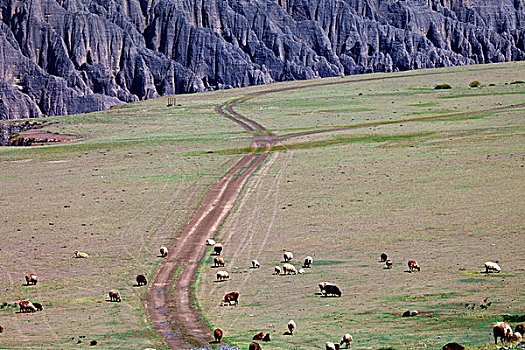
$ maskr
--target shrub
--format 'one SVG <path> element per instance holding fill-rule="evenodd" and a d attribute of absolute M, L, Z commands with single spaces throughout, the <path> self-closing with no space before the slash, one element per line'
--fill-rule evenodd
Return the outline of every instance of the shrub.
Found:
<path fill-rule="evenodd" d="M 440 84 L 438 85 L 437 85 L 433 88 L 437 90 L 440 89 L 451 89 L 452 87 L 448 84 Z"/>
<path fill-rule="evenodd" d="M 472 81 L 469 85 L 471 88 L 475 88 L 480 86 L 482 84 L 479 81 L 475 80 L 476 81 Z"/>

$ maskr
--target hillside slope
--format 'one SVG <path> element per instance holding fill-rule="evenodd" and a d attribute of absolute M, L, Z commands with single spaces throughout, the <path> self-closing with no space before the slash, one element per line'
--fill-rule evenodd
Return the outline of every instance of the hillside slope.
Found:
<path fill-rule="evenodd" d="M 256 0 L 67 0 L 0 0 L 0 119 L 9 119 L 80 113 L 105 109 L 116 104 L 178 93 L 237 87 L 281 81 L 373 72 L 385 72 L 423 68 L 520 60 L 525 59 L 525 4 L 518 0 L 427 0 L 423 1 L 371 0 Z"/>

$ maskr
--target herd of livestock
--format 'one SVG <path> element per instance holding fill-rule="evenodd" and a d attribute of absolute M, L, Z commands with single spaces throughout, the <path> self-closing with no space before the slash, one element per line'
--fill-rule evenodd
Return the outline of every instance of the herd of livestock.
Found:
<path fill-rule="evenodd" d="M 522 342 L 522 335 L 525 331 L 523 324 L 518 324 L 513 331 L 510 325 L 505 322 L 497 322 L 493 327 L 493 334 L 496 345 L 499 337 L 502 342 Z M 283 255 L 283 265 L 274 267 L 274 274 L 284 275 L 305 273 L 305 268 L 311 268 L 313 261 L 312 256 L 305 256 L 303 265 L 298 269 L 291 263 L 294 257 L 292 252 L 285 251 Z M 225 261 L 221 254 L 223 250 L 223 246 L 212 239 L 206 239 L 206 245 L 213 246 L 214 267 L 225 267 Z M 329 282 L 320 282 L 318 286 L 322 295 L 339 297 L 343 294 L 338 286 Z M 20 309 L 19 313 L 42 311 L 44 306 L 40 303 L 27 300 L 20 300 L 18 304 Z M 326 350 L 339 350 L 344 344 L 348 349 L 353 338 L 351 334 L 347 333 L 342 336 L 340 341 L 335 343 L 330 341 L 326 342 Z M 220 306 L 233 305 L 238 305 L 240 293 L 235 290 L 226 294 L 221 301 Z M 500 266 L 494 262 L 485 262 L 485 273 L 501 272 Z M 112 289 L 108 293 L 110 302 L 122 302 L 120 291 Z M 24 276 L 27 285 L 36 285 L 39 277 L 33 273 L 29 273 Z M 229 273 L 224 270 L 219 270 L 216 276 L 217 283 L 229 280 Z M 271 339 L 269 333 L 260 332 L 253 336 L 253 340 L 261 340 L 268 343 Z M 408 272 L 421 271 L 421 266 L 414 260 L 408 260 Z M 394 262 L 383 252 L 380 257 L 380 262 L 384 262 L 387 269 L 391 269 Z M 457 343 L 449 343 L 443 346 L 443 350 L 461 350 L 465 348 Z M 221 329 L 216 328 L 213 335 L 216 343 L 220 343 L 224 333 Z M 293 335 L 297 327 L 295 320 L 290 320 L 287 325 L 289 335 Z M 140 273 L 136 278 L 137 286 L 147 285 L 147 278 Z M 262 350 L 261 345 L 255 341 L 249 344 L 249 350 Z M 89 258 L 88 254 L 75 250 L 73 258 Z M 161 257 L 166 257 L 169 249 L 163 246 L 159 249 Z M 418 311 L 406 311 L 402 316 L 417 316 Z M 261 265 L 258 260 L 252 260 L 251 268 L 260 268 Z M 4 329 L 0 324 L 0 334 Z"/>

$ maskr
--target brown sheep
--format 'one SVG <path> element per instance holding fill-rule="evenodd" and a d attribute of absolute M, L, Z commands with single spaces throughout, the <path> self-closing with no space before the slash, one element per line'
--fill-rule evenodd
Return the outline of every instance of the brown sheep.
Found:
<path fill-rule="evenodd" d="M 119 292 L 120 291 L 115 290 L 111 290 L 108 292 L 110 300 L 111 301 L 121 302 L 121 296 Z"/>
<path fill-rule="evenodd" d="M 216 343 L 220 343 L 223 336 L 223 331 L 219 328 L 218 328 L 214 330 L 214 338 Z"/>
<path fill-rule="evenodd" d="M 262 348 L 258 343 L 254 342 L 251 342 L 249 346 L 249 350 L 262 350 Z"/>
<path fill-rule="evenodd" d="M 219 256 L 215 256 L 217 257 L 214 257 L 214 266 L 217 267 L 223 267 L 225 266 L 225 262 L 223 257 Z"/>
<path fill-rule="evenodd" d="M 409 260 L 408 263 L 409 272 L 413 272 L 413 270 L 421 271 L 421 268 L 418 263 L 414 260 Z"/>
<path fill-rule="evenodd" d="M 255 335 L 254 335 L 252 339 L 255 340 L 262 340 L 264 336 L 264 332 L 260 332 L 258 333 Z"/>
<path fill-rule="evenodd" d="M 81 252 L 77 250 L 74 252 L 75 256 L 73 257 L 78 258 L 87 258 L 90 256 L 87 253 Z"/>
<path fill-rule="evenodd" d="M 32 274 L 27 274 L 24 276 L 27 284 L 28 285 L 33 284 L 31 285 L 36 285 L 38 281 L 38 278 L 36 274 L 34 274 L 30 273 Z"/>
<path fill-rule="evenodd" d="M 140 274 L 136 276 L 137 285 L 139 286 L 143 285 L 147 285 L 148 282 L 146 277 L 144 275 Z"/>
<path fill-rule="evenodd" d="M 449 343 L 442 347 L 444 348 L 441 349 L 446 350 L 465 350 L 465 348 L 459 344 L 455 342 L 451 342 L 453 343 Z"/>
<path fill-rule="evenodd" d="M 239 301 L 238 303 L 239 293 L 237 292 L 230 292 L 225 295 L 223 300 L 222 300 L 220 305 L 222 306 L 231 305 L 232 302 L 234 302 L 234 305 L 238 305 Z"/>
<path fill-rule="evenodd" d="M 505 322 L 497 322 L 493 327 L 493 333 L 496 345 L 498 336 L 501 340 L 501 342 L 505 342 L 510 341 L 511 338 L 513 333 L 512 332 L 512 328 Z"/>
<path fill-rule="evenodd" d="M 36 308 L 31 301 L 24 300 L 19 302 L 20 312 L 36 312 Z"/>

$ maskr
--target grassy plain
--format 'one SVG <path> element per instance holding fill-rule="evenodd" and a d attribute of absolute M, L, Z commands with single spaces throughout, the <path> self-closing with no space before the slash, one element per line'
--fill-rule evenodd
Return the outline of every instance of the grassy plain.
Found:
<path fill-rule="evenodd" d="M 246 187 L 233 213 L 228 218 L 217 237 L 225 246 L 226 269 L 231 275 L 231 281 L 216 283 L 211 259 L 205 260 L 201 266 L 197 289 L 200 305 L 211 327 L 222 327 L 227 341 L 245 348 L 258 331 L 271 332 L 272 342 L 263 345 L 263 349 L 323 349 L 326 341 L 338 341 L 346 331 L 354 336 L 353 348 L 438 349 L 448 342 L 456 341 L 473 349 L 492 348 L 491 325 L 506 315 L 525 316 L 524 264 L 525 260 L 524 223 L 525 163 L 525 110 L 523 106 L 495 111 L 490 109 L 524 103 L 525 84 L 510 84 L 525 77 L 523 62 L 328 79 L 348 83 L 314 87 L 319 81 L 304 82 L 301 89 L 257 96 L 237 107 L 237 111 L 256 120 L 280 136 L 341 126 L 341 131 L 291 138 L 282 144 Z M 297 268 L 306 255 L 313 255 L 314 265 L 302 276 L 272 276 L 274 265 L 282 265 L 282 250 L 293 251 Z M 344 291 L 341 298 L 321 298 L 317 284 L 322 281 L 335 282 Z M 220 307 L 219 302 L 224 293 L 235 290 L 241 293 L 239 307 Z M 499 261 L 505 273 L 490 275 L 481 274 L 484 261 Z M 419 273 L 406 273 L 408 259 L 416 259 L 423 268 Z M 392 270 L 386 270 L 378 258 L 383 251 L 395 262 Z M 284 335 L 289 319 L 295 319 L 298 328 L 295 336 Z M 417 309 L 423 316 L 402 319 L 399 314 L 409 309 Z M 452 90 L 433 90 L 435 84 L 451 84 Z M 261 269 L 250 269 L 252 258 L 262 263 Z M 469 88 L 472 80 L 482 81 L 482 88 Z"/>
<path fill-rule="evenodd" d="M 165 98 L 130 104 L 103 112 L 52 118 L 46 130 L 79 136 L 77 141 L 68 144 L 40 147 L 0 149 L 0 193 L 4 204 L 0 213 L 0 263 L 3 275 L 0 282 L 0 323 L 5 327 L 0 340 L 1 349 L 85 349 L 93 339 L 103 349 L 165 348 L 146 320 L 144 304 L 145 287 L 133 287 L 135 274 L 144 273 L 152 280 L 158 261 L 158 246 L 171 244 L 202 199 L 208 188 L 232 166 L 250 143 L 249 135 L 214 111 L 217 104 L 249 94 L 285 87 L 302 87 L 298 90 L 257 96 L 236 109 L 282 136 L 293 133 L 342 126 L 342 131 L 293 138 L 276 148 L 269 161 L 253 176 L 217 237 L 225 243 L 225 256 L 232 281 L 216 284 L 210 258 L 203 262 L 197 288 L 198 301 L 209 325 L 224 328 L 226 341 L 246 347 L 256 330 L 271 331 L 273 340 L 264 349 L 317 349 L 348 331 L 356 337 L 352 348 L 435 348 L 452 339 L 479 347 L 490 343 L 490 324 L 505 314 L 524 314 L 523 268 L 524 264 L 523 223 L 524 108 L 465 116 L 445 116 L 439 120 L 410 122 L 354 128 L 358 124 L 440 115 L 522 103 L 525 86 L 511 81 L 525 80 L 523 62 L 498 65 L 465 67 L 390 74 L 381 74 L 286 83 L 176 97 L 179 107 L 167 107 Z M 314 257 L 314 267 L 302 276 L 271 276 L 273 266 L 280 263 L 283 248 L 295 252 L 296 262 L 308 254 Z M 316 284 L 324 279 L 340 284 L 344 294 L 342 298 L 321 298 Z M 19 314 L 13 305 L 19 298 L 42 302 L 45 310 L 34 314 Z M 478 272 L 485 260 L 499 260 L 506 273 L 489 277 Z M 231 290 L 241 291 L 240 307 L 217 307 L 223 293 Z M 432 315 L 407 319 L 393 315 L 411 307 Z M 405 262 L 411 257 L 421 262 L 422 273 L 405 274 Z M 394 259 L 394 269 L 387 272 L 377 260 L 383 250 Z M 123 303 L 108 303 L 107 290 L 117 287 L 123 295 Z M 281 335 L 290 317 L 299 324 L 296 336 Z M 40 275 L 37 286 L 24 286 L 23 275 L 30 271 Z M 90 259 L 72 259 L 74 249 L 88 252 Z M 434 84 L 452 84 L 453 90 L 434 91 Z M 260 270 L 248 269 L 254 257 L 263 264 Z M 478 80 L 485 86 L 474 89 L 467 87 L 471 80 Z M 321 82 L 342 82 L 346 84 L 315 88 Z M 493 303 L 486 309 L 478 308 L 485 298 Z M 472 311 L 463 305 L 477 303 Z M 394 79 L 361 81 L 385 77 Z"/>

